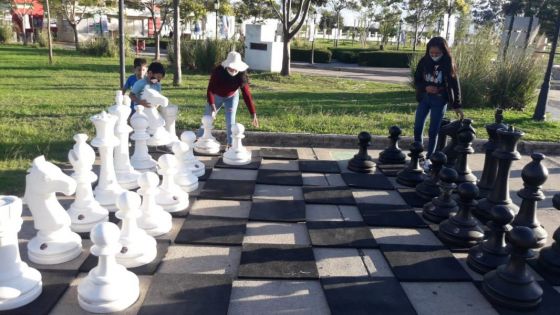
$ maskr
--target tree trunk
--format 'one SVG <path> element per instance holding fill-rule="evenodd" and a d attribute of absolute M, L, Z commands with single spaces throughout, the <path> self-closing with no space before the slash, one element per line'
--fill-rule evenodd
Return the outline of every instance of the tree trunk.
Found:
<path fill-rule="evenodd" d="M 175 64 L 174 62 L 174 67 L 173 86 L 180 86 L 182 82 L 181 63 L 182 65 L 181 58 L 181 38 L 180 15 L 180 10 L 179 6 L 180 0 L 173 0 L 174 6 L 174 31 L 173 35 L 174 55 Z"/>
<path fill-rule="evenodd" d="M 76 50 L 79 50 L 79 40 L 77 28 L 77 25 L 73 24 L 70 24 L 71 27 L 74 33 L 74 41 Z"/>
<path fill-rule="evenodd" d="M 155 60 L 160 60 L 160 37 L 159 32 L 154 31 L 155 47 Z"/>
<path fill-rule="evenodd" d="M 413 51 L 416 51 L 417 42 L 418 38 L 418 22 L 416 22 L 415 25 L 415 29 L 413 43 Z"/>
<path fill-rule="evenodd" d="M 450 29 L 450 25 L 452 9 L 452 5 L 450 5 L 450 6 L 447 13 L 448 13 L 448 19 L 446 29 L 446 36 L 445 38 L 448 42 L 449 44 Z"/>
<path fill-rule="evenodd" d="M 50 26 L 51 24 L 51 18 L 50 13 L 49 0 L 46 0 L 47 20 L 47 29 L 48 45 L 48 49 L 49 65 L 52 65 L 53 63 L 53 59 L 52 42 Z"/>
<path fill-rule="evenodd" d="M 531 36 L 531 32 L 533 27 L 534 20 L 534 16 L 531 16 L 530 19 L 527 31 L 527 36 L 526 34 L 524 49 L 526 50 L 528 47 L 530 43 L 529 42 Z"/>
<path fill-rule="evenodd" d="M 516 15 L 512 14 L 508 28 L 508 32 L 506 37 L 506 41 L 505 41 L 503 50 L 502 55 L 503 53 L 503 59 L 505 60 L 509 44 L 513 27 L 515 18 L 515 16 Z"/>
<path fill-rule="evenodd" d="M 283 57 L 281 73 L 282 76 L 289 76 L 291 72 L 290 69 L 290 64 L 291 60 L 290 53 L 290 40 L 285 38 L 284 37 L 283 48 Z"/>

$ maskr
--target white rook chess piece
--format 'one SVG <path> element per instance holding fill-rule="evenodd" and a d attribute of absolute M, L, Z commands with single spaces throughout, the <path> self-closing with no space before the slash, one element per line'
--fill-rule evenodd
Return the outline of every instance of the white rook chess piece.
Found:
<path fill-rule="evenodd" d="M 123 104 L 123 100 L 122 91 L 117 91 L 116 104 L 109 108 L 109 113 L 117 117 L 117 122 L 115 128 L 115 135 L 119 140 L 118 145 L 115 149 L 114 158 L 115 169 L 117 180 L 120 186 L 126 189 L 134 189 L 138 187 L 137 180 L 140 174 L 131 166 L 129 154 L 129 136 L 133 129 L 127 124 L 127 120 L 131 112 L 131 107 Z"/>
<path fill-rule="evenodd" d="M 169 212 L 176 212 L 185 210 L 189 205 L 189 196 L 180 186 L 176 184 L 174 179 L 177 172 L 177 162 L 175 157 L 170 154 L 163 154 L 158 160 L 159 172 L 163 177 L 162 183 L 159 189 L 159 192 L 156 199 L 157 203 Z"/>
<path fill-rule="evenodd" d="M 176 132 L 176 120 L 178 116 L 178 107 L 179 106 L 170 104 L 170 105 L 161 108 L 161 112 L 165 122 L 165 128 L 168 133 L 170 137 L 170 145 L 174 142 L 179 140 L 179 139 Z"/>
<path fill-rule="evenodd" d="M 189 148 L 188 152 L 183 156 L 183 160 L 189 168 L 194 176 L 200 177 L 205 174 L 205 165 L 200 161 L 196 157 L 193 152 L 195 140 L 196 140 L 196 136 L 194 132 L 190 131 L 184 131 L 181 135 L 181 141 L 187 144 Z"/>
<path fill-rule="evenodd" d="M 141 214 L 140 208 L 141 200 L 137 193 L 126 191 L 118 198 L 117 205 L 120 210 L 116 213 L 116 217 L 122 220 L 122 228 L 120 237 L 120 241 L 122 248 L 120 252 L 116 255 L 117 262 L 128 268 L 137 267 L 149 263 L 155 259 L 157 252 L 157 245 L 155 239 L 138 226 L 137 221 Z"/>
<path fill-rule="evenodd" d="M 131 159 L 131 164 L 135 170 L 144 171 L 155 169 L 157 162 L 150 156 L 146 141 L 151 138 L 147 130 L 148 124 L 148 118 L 144 112 L 144 108 L 141 104 L 136 106 L 136 112 L 131 116 L 130 122 L 134 132 L 131 136 L 131 139 L 135 141 L 135 149 Z"/>
<path fill-rule="evenodd" d="M 0 196 L 0 299 L 0 311 L 9 310 L 23 306 L 35 300 L 42 293 L 42 278 L 40 273 L 36 269 L 29 267 L 26 263 L 21 260 L 18 243 L 18 232 L 20 231 L 23 221 L 21 217 L 22 209 L 22 201 L 18 197 L 12 196 Z"/>
<path fill-rule="evenodd" d="M 102 207 L 94 197 L 92 190 L 92 183 L 97 180 L 97 175 L 91 170 L 95 160 L 95 152 L 86 142 L 88 136 L 85 134 L 76 134 L 73 139 L 77 142 L 69 152 L 68 157 L 75 172 L 71 175 L 77 183 L 75 200 L 67 211 L 71 219 L 71 229 L 75 232 L 88 232 L 98 223 L 103 222 L 108 220 L 108 210 Z"/>
<path fill-rule="evenodd" d="M 81 280 L 78 286 L 78 300 L 80 307 L 89 312 L 96 313 L 103 313 L 116 312 L 124 310 L 134 303 L 139 298 L 139 280 L 137 276 L 116 262 L 115 255 L 120 252 L 122 247 L 119 241 L 120 232 L 118 228 L 114 223 L 105 222 L 96 225 L 91 231 L 90 237 L 93 244 L 90 251 L 94 255 L 99 257 L 98 265 L 91 270 L 86 277 Z"/>
<path fill-rule="evenodd" d="M 55 165 L 45 160 L 43 155 L 33 159 L 32 167 L 26 177 L 26 184 L 24 198 L 33 216 L 35 229 L 38 230 L 37 235 L 31 239 L 27 245 L 29 259 L 33 262 L 40 264 L 60 264 L 78 257 L 82 251 L 82 241 L 79 235 L 71 231 L 71 218 L 58 201 L 55 192 L 61 192 L 66 195 L 72 195 L 76 189 L 76 182 L 70 177 L 66 175 Z"/>
<path fill-rule="evenodd" d="M 98 184 L 94 191 L 95 199 L 104 207 L 110 211 L 116 211 L 115 203 L 118 197 L 124 190 L 117 181 L 113 156 L 114 148 L 119 145 L 119 139 L 114 134 L 114 130 L 117 118 L 103 111 L 102 113 L 95 115 L 90 118 L 94 125 L 96 130 L 96 137 L 91 141 L 91 145 L 98 148 L 101 164 Z"/>
<path fill-rule="evenodd" d="M 223 160 L 225 164 L 234 165 L 243 165 L 251 163 L 252 156 L 251 152 L 245 148 L 242 144 L 242 139 L 245 138 L 244 131 L 245 133 L 245 128 L 241 123 L 237 123 L 232 126 L 232 145 L 223 155 Z"/>
<path fill-rule="evenodd" d="M 141 175 L 138 181 L 140 186 L 137 192 L 142 196 L 142 203 L 140 207 L 142 214 L 137 221 L 139 227 L 146 231 L 149 235 L 154 236 L 162 235 L 170 231 L 172 226 L 172 216 L 156 203 L 155 198 L 158 192 L 159 179 L 158 175 L 152 172 L 146 172 Z"/>
<path fill-rule="evenodd" d="M 187 144 L 183 142 L 179 141 L 172 144 L 172 150 L 176 158 L 178 167 L 177 168 L 177 173 L 175 176 L 176 183 L 186 192 L 192 192 L 198 188 L 198 177 L 192 174 L 191 170 L 187 162 L 185 162 L 185 156 L 189 153 L 189 148 Z"/>
<path fill-rule="evenodd" d="M 204 154 L 215 154 L 219 153 L 220 149 L 220 145 L 218 141 L 212 135 L 213 124 L 213 120 L 212 116 L 208 115 L 204 115 L 202 118 L 202 127 L 204 130 L 203 135 L 196 142 L 194 146 L 194 151 Z"/>
<path fill-rule="evenodd" d="M 171 136 L 164 127 L 165 125 L 165 121 L 158 111 L 158 106 L 164 108 L 168 106 L 168 99 L 162 95 L 162 94 L 146 85 L 142 93 L 142 99 L 147 101 L 152 106 L 145 109 L 145 112 L 148 118 L 149 123 L 148 127 L 148 131 L 151 137 L 146 143 L 150 146 L 161 146 L 170 144 L 171 140 Z"/>

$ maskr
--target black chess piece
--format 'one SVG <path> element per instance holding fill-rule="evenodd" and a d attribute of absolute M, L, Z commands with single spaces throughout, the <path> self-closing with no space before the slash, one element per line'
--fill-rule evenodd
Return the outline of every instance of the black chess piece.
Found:
<path fill-rule="evenodd" d="M 410 147 L 410 151 L 409 155 L 411 159 L 407 167 L 399 172 L 397 175 L 397 181 L 398 183 L 406 186 L 413 187 L 422 182 L 424 178 L 423 179 L 424 172 L 419 163 L 421 158 L 425 158 L 422 153 L 424 149 L 422 144 L 419 142 L 413 142 Z"/>
<path fill-rule="evenodd" d="M 393 126 L 389 128 L 389 133 L 390 145 L 384 150 L 379 154 L 379 160 L 378 158 L 380 164 L 406 164 L 406 156 L 404 152 L 399 148 L 398 142 L 402 133 L 401 129 L 397 126 Z"/>
<path fill-rule="evenodd" d="M 447 142 L 447 136 L 441 132 L 441 129 L 445 126 L 451 122 L 449 118 L 444 117 L 440 125 L 440 132 L 438 135 L 438 139 L 436 145 L 435 152 L 440 151 L 442 151 L 445 146 L 446 146 Z"/>
<path fill-rule="evenodd" d="M 433 154 L 430 158 L 432 165 L 430 169 L 430 174 L 425 177 L 424 181 L 417 185 L 416 186 L 416 192 L 422 199 L 430 200 L 436 197 L 440 194 L 440 189 L 438 185 L 439 173 L 447 160 L 446 155 L 439 151 Z"/>
<path fill-rule="evenodd" d="M 543 267 L 547 271 L 560 277 L 560 227 L 558 227 L 554 233 L 553 238 L 554 242 L 551 246 L 543 248 L 540 252 L 538 260 L 539 265 Z M 553 196 L 553 204 L 556 209 L 560 210 L 560 193 Z"/>
<path fill-rule="evenodd" d="M 355 172 L 364 173 L 370 173 L 374 171 L 376 166 L 372 158 L 368 155 L 367 148 L 371 140 L 371 135 L 367 132 L 363 131 L 358 135 L 359 145 L 359 150 L 349 162 L 348 165 L 348 169 Z"/>
<path fill-rule="evenodd" d="M 440 188 L 440 195 L 432 199 L 432 201 L 425 204 L 423 208 L 423 217 L 428 220 L 435 223 L 439 223 L 444 220 L 449 218 L 450 214 L 459 211 L 456 201 L 451 197 L 452 193 L 456 186 L 455 182 L 457 177 L 457 173 L 453 168 L 443 167 L 439 173 L 439 180 L 438 184 Z"/>
<path fill-rule="evenodd" d="M 446 167 L 454 167 L 456 163 L 457 155 L 458 153 L 454 150 L 458 143 L 458 139 L 457 138 L 458 132 L 461 127 L 461 120 L 455 120 L 441 127 L 439 137 L 443 137 L 450 138 L 450 140 L 445 147 L 441 150 L 447 157 L 447 162 Z"/>
<path fill-rule="evenodd" d="M 485 153 L 484 165 L 481 177 L 477 185 L 480 192 L 479 198 L 486 198 L 493 187 L 496 181 L 498 166 L 498 159 L 491 154 L 496 150 L 498 145 L 497 142 L 497 129 L 508 129 L 507 125 L 503 123 L 503 109 L 497 109 L 495 113 L 495 123 L 486 125 L 486 129 L 488 134 L 488 141 L 483 146 Z"/>
<path fill-rule="evenodd" d="M 467 182 L 459 185 L 457 190 L 459 195 L 459 211 L 440 223 L 438 233 L 439 237 L 446 243 L 457 247 L 466 248 L 474 246 L 483 241 L 484 235 L 483 229 L 479 226 L 479 222 L 471 215 L 471 210 L 476 204 L 476 198 L 478 194 L 478 188 L 473 183 Z"/>
<path fill-rule="evenodd" d="M 530 249 L 536 247 L 536 241 L 533 231 L 526 227 L 520 226 L 514 228 L 508 233 L 506 238 L 508 242 L 512 246 L 510 258 L 507 264 L 501 265 L 496 269 L 485 274 L 482 286 L 483 292 L 492 303 L 508 308 L 516 310 L 529 310 L 537 307 L 542 300 L 543 290 L 531 274 L 527 269 L 526 259 L 530 257 Z"/>
<path fill-rule="evenodd" d="M 518 211 L 518 207 L 511 200 L 509 192 L 509 181 L 512 162 L 521 158 L 520 154 L 517 150 L 517 145 L 524 133 L 515 129 L 512 125 L 507 129 L 500 129 L 497 131 L 498 139 L 498 148 L 493 152 L 493 156 L 498 159 L 498 172 L 492 189 L 487 197 L 480 200 L 476 209 L 473 210 L 473 214 L 481 221 L 485 223 L 490 219 L 490 209 L 497 205 L 507 205 L 516 215 Z"/>
<path fill-rule="evenodd" d="M 471 248 L 468 254 L 467 263 L 470 268 L 478 273 L 483 274 L 495 269 L 499 266 L 507 263 L 509 259 L 510 248 L 505 241 L 505 236 L 512 228 L 510 224 L 514 218 L 513 213 L 507 206 L 499 205 L 492 208 L 490 214 L 492 219 L 486 224 L 489 229 L 487 233 L 488 238 L 481 243 Z"/>
<path fill-rule="evenodd" d="M 468 165 L 468 156 L 474 153 L 474 148 L 473 150 L 472 143 L 476 136 L 476 130 L 472 126 L 472 120 L 468 119 L 463 119 L 461 127 L 458 132 L 457 136 L 457 140 L 458 144 L 456 145 L 455 150 L 457 153 L 457 157 L 456 161 L 455 168 L 458 174 L 457 185 L 467 182 L 476 183 L 477 179 L 475 175 L 472 172 Z"/>

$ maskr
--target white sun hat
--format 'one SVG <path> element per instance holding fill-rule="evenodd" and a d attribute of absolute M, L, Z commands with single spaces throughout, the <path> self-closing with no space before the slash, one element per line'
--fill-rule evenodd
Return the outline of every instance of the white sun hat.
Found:
<path fill-rule="evenodd" d="M 225 68 L 229 67 L 238 71 L 242 72 L 248 69 L 249 66 L 244 62 L 242 60 L 241 55 L 237 52 L 233 51 L 228 54 L 228 55 L 226 60 L 221 63 L 221 65 Z"/>

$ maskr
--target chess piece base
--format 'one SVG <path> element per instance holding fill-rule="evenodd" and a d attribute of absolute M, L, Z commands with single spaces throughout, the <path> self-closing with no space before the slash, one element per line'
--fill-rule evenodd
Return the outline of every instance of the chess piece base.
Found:
<path fill-rule="evenodd" d="M 434 198 L 432 201 L 424 205 L 422 214 L 424 218 L 430 221 L 435 223 L 439 223 L 449 218 L 452 213 L 456 213 L 459 209 L 455 201 L 451 200 L 450 202 L 441 202 L 438 198 Z"/>
<path fill-rule="evenodd" d="M 190 163 L 189 168 L 193 175 L 199 177 L 203 176 L 205 173 L 205 164 L 201 162 L 196 160 L 193 162 L 188 162 Z"/>
<path fill-rule="evenodd" d="M 73 204 L 69 209 L 68 213 L 71 219 L 71 231 L 79 233 L 86 232 L 90 232 L 93 227 L 98 223 L 108 221 L 108 211 L 104 208 L 94 202 L 86 207 L 78 207 Z"/>
<path fill-rule="evenodd" d="M 80 307 L 89 312 L 96 313 L 105 313 L 116 312 L 124 310 L 134 303 L 139 298 L 139 278 L 133 273 L 126 270 L 121 266 L 117 267 L 123 268 L 117 272 L 121 275 L 115 279 L 98 279 L 98 281 L 92 281 L 89 274 L 78 286 L 78 300 Z M 99 267 L 95 267 L 90 273 L 94 272 Z"/>
<path fill-rule="evenodd" d="M 138 172 L 134 171 L 134 173 L 130 172 L 118 172 L 116 173 L 117 181 L 121 187 L 127 190 L 130 190 L 138 188 L 139 186 L 137 182 L 138 178 L 140 174 Z"/>
<path fill-rule="evenodd" d="M 427 179 L 417 185 L 416 186 L 416 193 L 422 198 L 427 200 L 431 200 L 436 197 L 440 195 L 440 190 L 438 185 L 431 179 Z"/>
<path fill-rule="evenodd" d="M 200 183 L 196 182 L 193 184 L 187 185 L 183 185 L 179 182 L 178 184 L 183 190 L 184 191 L 188 193 L 191 192 L 192 192 L 199 188 L 199 184 Z"/>
<path fill-rule="evenodd" d="M 451 217 L 446 221 L 441 222 L 438 233 L 439 237 L 445 242 L 453 245 L 466 248 L 471 247 L 476 245 L 482 241 L 484 237 L 484 232 L 476 223 L 473 218 L 473 220 L 467 224 L 460 223 L 455 220 L 455 217 Z"/>
<path fill-rule="evenodd" d="M 141 266 L 149 263 L 155 259 L 157 252 L 156 242 L 154 238 L 146 234 L 143 233 L 138 235 L 134 235 L 134 241 L 121 240 L 121 244 L 123 245 L 121 252 L 116 255 L 117 262 L 127 268 L 131 268 Z"/>
<path fill-rule="evenodd" d="M 94 191 L 95 200 L 97 200 L 101 206 L 112 212 L 117 211 L 116 202 L 119 195 L 125 191 L 124 189 L 117 184 L 114 185 L 111 185 L 103 189 L 99 189 L 98 190 L 99 186 L 96 187 Z"/>
<path fill-rule="evenodd" d="M 200 138 L 194 145 L 194 151 L 198 153 L 205 154 L 218 154 L 220 151 L 220 144 L 214 139 L 204 139 Z"/>
<path fill-rule="evenodd" d="M 154 170 L 157 164 L 158 163 L 149 156 L 145 158 L 135 158 L 135 156 L 131 156 L 131 164 L 135 170 L 142 172 L 146 171 L 150 171 Z"/>
<path fill-rule="evenodd" d="M 79 235 L 66 228 L 63 228 L 52 233 L 50 238 L 42 236 L 40 231 L 34 238 L 32 238 L 27 245 L 28 251 L 28 256 L 31 261 L 38 264 L 48 265 L 64 263 L 78 257 L 82 252 L 82 241 Z"/>
<path fill-rule="evenodd" d="M 390 149 L 386 149 L 379 154 L 379 158 L 378 160 L 380 164 L 405 164 L 406 162 L 406 157 L 405 153 L 400 150 Z"/>
<path fill-rule="evenodd" d="M 424 175 L 422 170 L 410 170 L 404 169 L 397 174 L 397 180 L 396 180 L 399 184 L 410 187 L 414 187 L 424 181 Z"/>
<path fill-rule="evenodd" d="M 42 277 L 38 270 L 30 267 L 26 264 L 22 262 L 20 267 L 21 271 L 17 277 L 11 279 L 0 281 L 0 311 L 15 309 L 30 303 L 38 297 L 42 292 Z"/>
<path fill-rule="evenodd" d="M 376 164 L 371 160 L 366 159 L 366 160 L 354 158 L 352 158 L 348 163 L 348 169 L 354 172 L 365 173 L 373 173 L 375 170 Z"/>
<path fill-rule="evenodd" d="M 485 274 L 490 271 L 495 269 L 499 266 L 507 263 L 509 259 L 509 251 L 505 247 L 503 251 L 494 253 L 483 249 L 485 244 L 486 243 L 482 243 L 470 248 L 467 259 L 467 263 L 470 268 L 476 272 L 480 274 Z"/>
<path fill-rule="evenodd" d="M 543 248 L 540 252 L 538 263 L 546 270 L 550 272 L 555 274 L 560 275 L 560 255 L 554 247 L 557 246 L 556 244 L 551 247 Z"/>
<path fill-rule="evenodd" d="M 230 149 L 224 153 L 223 158 L 224 163 L 230 165 L 245 165 L 251 163 L 252 159 L 252 153 L 246 150 L 234 151 Z"/>
<path fill-rule="evenodd" d="M 165 146 L 170 144 L 171 142 L 171 135 L 162 127 L 160 127 L 156 129 L 151 138 L 147 140 L 147 145 L 150 146 Z"/>
<path fill-rule="evenodd" d="M 529 310 L 538 306 L 542 299 L 543 290 L 534 279 L 531 275 L 523 281 L 516 281 L 508 279 L 503 270 L 505 269 L 506 265 L 502 265 L 495 270 L 489 272 L 484 276 L 483 287 L 482 285 L 483 291 L 487 296 L 491 302 L 507 308 L 522 310 Z"/>
<path fill-rule="evenodd" d="M 138 219 L 138 226 L 145 231 L 149 235 L 154 237 L 162 235 L 167 233 L 171 230 L 172 226 L 172 216 L 168 212 L 162 211 L 164 212 L 159 212 L 149 217 L 144 216 Z"/>
<path fill-rule="evenodd" d="M 181 190 L 173 193 L 162 191 L 156 196 L 157 204 L 160 206 L 166 211 L 171 213 L 185 210 L 189 205 L 189 201 L 188 194 Z"/>

